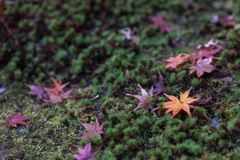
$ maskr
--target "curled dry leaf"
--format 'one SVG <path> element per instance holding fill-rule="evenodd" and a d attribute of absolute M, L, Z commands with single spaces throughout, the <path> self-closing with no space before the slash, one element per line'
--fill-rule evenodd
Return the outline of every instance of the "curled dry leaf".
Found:
<path fill-rule="evenodd" d="M 89 139 L 88 140 L 88 141 L 85 147 L 83 148 L 85 149 L 78 148 L 77 150 L 79 154 L 75 154 L 69 153 L 69 155 L 70 155 L 77 159 L 78 160 L 91 160 L 98 152 L 101 148 L 101 147 L 98 148 L 92 151 L 91 148 L 91 143 Z"/>
<path fill-rule="evenodd" d="M 164 81 L 162 76 L 160 72 L 158 72 L 159 75 L 158 80 L 159 78 L 158 82 L 154 83 L 155 88 L 156 87 L 153 91 L 154 94 L 155 92 L 157 96 L 159 94 L 163 91 L 164 87 Z"/>
<path fill-rule="evenodd" d="M 223 77 L 225 78 L 221 78 L 221 80 L 227 82 L 231 82 L 233 79 L 230 77 Z"/>
<path fill-rule="evenodd" d="M 122 30 L 119 31 L 123 34 L 124 34 L 123 39 L 131 40 L 136 43 L 139 43 L 140 41 L 139 37 L 133 36 L 131 36 L 131 29 L 128 27 Z"/>
<path fill-rule="evenodd" d="M 219 16 L 215 14 L 213 14 L 212 17 L 211 22 L 214 23 L 222 24 L 227 26 L 228 27 L 232 27 L 236 25 L 236 23 L 234 21 L 234 16 L 229 16 L 225 18 L 219 18 Z"/>
<path fill-rule="evenodd" d="M 183 94 L 181 92 L 180 99 L 179 101 L 175 96 L 170 96 L 166 94 L 165 95 L 172 101 L 166 102 L 165 101 L 163 108 L 168 108 L 168 111 L 167 109 L 166 114 L 170 112 L 172 112 L 172 118 L 178 113 L 179 113 L 181 109 L 182 109 L 187 112 L 189 116 L 191 116 L 190 109 L 190 108 L 189 104 L 199 99 L 189 98 L 187 98 L 190 92 L 191 88 Z"/>
<path fill-rule="evenodd" d="M 75 137 L 72 139 L 86 139 L 90 137 L 91 138 L 94 136 L 92 135 L 96 135 L 100 137 L 101 139 L 101 134 L 105 133 L 102 131 L 104 124 L 104 123 L 100 125 L 97 118 L 96 119 L 96 115 L 95 118 L 96 120 L 94 126 L 93 125 L 84 123 L 79 121 L 79 123 L 81 123 L 85 128 L 88 132 L 82 136 L 80 137 Z"/>
<path fill-rule="evenodd" d="M 32 126 L 28 124 L 23 120 L 26 120 L 32 117 L 37 116 L 37 114 L 36 114 L 29 116 L 20 116 L 21 113 L 18 113 L 12 116 L 8 116 L 5 112 L 5 115 L 7 119 L 8 127 L 10 128 L 11 126 L 16 127 L 17 127 L 17 123 L 18 124 L 29 126 Z"/>
<path fill-rule="evenodd" d="M 148 102 L 151 97 L 152 99 L 153 95 L 153 88 L 151 88 L 151 90 L 149 94 L 147 93 L 145 89 L 143 89 L 139 84 L 138 86 L 140 87 L 142 95 L 138 95 L 126 94 L 126 95 L 135 97 L 136 98 L 140 100 L 141 101 L 138 105 L 133 111 L 134 111 L 141 108 L 146 107 L 147 111 L 149 111 L 149 109 L 153 109 L 153 106 Z"/>
<path fill-rule="evenodd" d="M 204 74 L 204 72 L 210 73 L 211 72 L 216 68 L 210 64 L 212 62 L 212 58 L 204 58 L 206 59 L 201 60 L 203 59 L 198 60 L 196 64 L 196 65 L 193 66 L 188 69 L 191 69 L 190 74 L 191 74 L 196 71 L 197 72 L 197 76 L 200 77 Z"/>

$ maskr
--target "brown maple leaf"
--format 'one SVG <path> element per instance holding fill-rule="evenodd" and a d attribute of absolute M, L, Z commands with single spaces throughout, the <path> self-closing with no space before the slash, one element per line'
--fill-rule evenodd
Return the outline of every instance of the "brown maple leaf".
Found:
<path fill-rule="evenodd" d="M 150 18 L 153 22 L 154 23 L 151 25 L 156 26 L 159 28 L 160 32 L 164 33 L 165 32 L 171 32 L 170 26 L 160 14 L 159 14 L 155 17 L 150 17 Z"/>
<path fill-rule="evenodd" d="M 126 95 L 135 97 L 136 98 L 140 100 L 141 101 L 138 105 L 133 111 L 134 111 L 141 108 L 146 107 L 147 111 L 149 111 L 149 109 L 153 109 L 153 106 L 148 102 L 151 97 L 152 99 L 153 95 L 153 89 L 152 87 L 148 95 L 148 93 L 147 93 L 145 89 L 143 89 L 138 83 L 139 88 L 140 87 L 142 95 L 138 95 L 126 94 Z"/>
<path fill-rule="evenodd" d="M 188 69 L 191 69 L 190 74 L 191 74 L 196 71 L 197 72 L 197 76 L 200 77 L 204 74 L 204 72 L 210 73 L 211 72 L 216 68 L 210 64 L 212 62 L 212 58 L 204 58 L 206 59 L 201 60 L 203 59 L 198 60 L 196 64 L 196 65 L 193 66 Z"/>
<path fill-rule="evenodd" d="M 176 70 L 178 65 L 179 65 L 187 61 L 189 58 L 190 57 L 189 54 L 181 53 L 176 57 L 171 57 L 165 61 L 169 62 L 168 63 L 165 68 L 166 69 L 170 67 Z"/>
<path fill-rule="evenodd" d="M 12 116 L 8 116 L 5 112 L 6 119 L 7 117 L 8 128 L 12 127 L 10 126 L 17 127 L 17 123 L 18 124 L 29 126 L 32 126 L 23 121 L 26 120 L 32 117 L 37 116 L 37 114 L 29 116 L 20 116 L 21 113 L 18 113 Z"/>
<path fill-rule="evenodd" d="M 79 121 L 79 123 L 81 123 L 85 128 L 88 132 L 82 136 L 80 137 L 75 137 L 72 139 L 87 139 L 88 137 L 92 138 L 94 134 L 95 135 L 96 135 L 100 137 L 101 139 L 101 134 L 105 133 L 102 131 L 104 124 L 104 123 L 100 125 L 97 118 L 95 117 L 97 116 L 94 116 L 96 120 L 94 125 L 84 123 Z"/>
<path fill-rule="evenodd" d="M 32 90 L 28 93 L 34 95 L 37 95 L 37 100 L 44 99 L 42 98 L 47 98 L 47 96 L 45 92 L 44 91 L 43 87 L 39 84 L 37 85 L 39 86 L 33 85 L 25 84 Z"/>
<path fill-rule="evenodd" d="M 63 92 L 63 88 L 64 88 L 70 83 L 68 82 L 62 85 L 62 81 L 57 75 L 57 77 L 59 81 L 58 83 L 54 78 L 51 77 L 51 78 L 54 83 L 55 88 L 44 88 L 45 90 L 51 92 L 56 95 L 60 94 L 59 93 L 59 92 Z"/>
<path fill-rule="evenodd" d="M 166 94 L 165 95 L 172 101 L 166 102 L 165 101 L 163 108 L 168 108 L 168 111 L 167 109 L 166 114 L 170 112 L 172 112 L 172 118 L 178 113 L 179 113 L 181 109 L 182 109 L 187 112 L 189 116 L 191 116 L 189 104 L 199 99 L 189 98 L 187 98 L 191 89 L 191 88 L 183 94 L 181 92 L 180 99 L 180 100 L 174 96 L 170 96 Z"/>
<path fill-rule="evenodd" d="M 72 93 L 72 89 L 69 90 L 65 92 L 66 93 L 62 92 L 58 95 L 54 94 L 51 92 L 47 91 L 47 93 L 49 97 L 49 99 L 44 99 L 45 102 L 50 103 L 54 103 L 52 104 L 57 103 L 64 101 L 63 100 L 63 99 L 67 99 L 71 98 L 70 94 Z"/>
<path fill-rule="evenodd" d="M 75 154 L 69 153 L 69 155 L 70 155 L 77 159 L 78 160 L 91 160 L 98 152 L 101 148 L 101 147 L 98 148 L 92 151 L 91 148 L 91 143 L 89 139 L 88 140 L 88 141 L 85 147 L 83 148 L 85 149 L 78 148 L 77 150 L 79 154 Z"/>

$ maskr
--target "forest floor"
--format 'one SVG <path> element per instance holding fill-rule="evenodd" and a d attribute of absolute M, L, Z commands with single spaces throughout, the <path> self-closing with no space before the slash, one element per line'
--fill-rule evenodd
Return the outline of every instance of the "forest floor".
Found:
<path fill-rule="evenodd" d="M 110 160 L 119 159 L 123 160 L 134 159 L 173 159 L 177 160 L 194 159 L 240 159 L 240 10 L 240 0 L 234 0 L 117 0 L 113 1 L 103 0 L 62 0 L 58 1 L 48 0 L 39 1 L 17 0 L 6 0 L 0 3 L 0 101 L 0 159 L 13 160 L 50 160 L 75 159 L 68 153 L 77 154 L 77 148 L 84 148 L 88 141 L 87 139 L 72 139 L 83 135 L 88 132 L 80 122 L 94 125 L 96 116 L 101 126 L 104 122 L 101 136 L 95 134 L 90 138 L 92 149 L 100 148 L 94 159 Z M 166 102 L 170 101 L 166 95 L 178 97 L 191 88 L 189 97 L 199 99 L 191 104 L 190 110 L 175 111 L 167 113 Z M 30 94 L 30 89 L 27 85 L 40 85 L 46 88 L 54 88 L 52 78 L 61 79 L 63 84 L 70 83 L 62 90 L 67 91 L 72 89 L 71 95 L 53 95 L 45 90 L 43 98 Z M 32 126 L 20 125 L 15 126 L 8 125 L 6 115 L 11 116 L 21 112 L 21 116 L 37 115 L 25 121 Z M 141 101 L 126 94 L 141 95 L 139 85 L 149 93 L 152 86 L 154 90 L 153 96 L 149 95 L 142 108 L 134 110 Z M 166 60 L 181 54 L 185 59 L 178 59 L 166 68 L 169 64 Z M 189 67 L 199 66 L 200 71 L 191 73 Z M 146 107 L 152 107 L 157 109 L 148 111 Z M 123 32 L 132 31 L 124 37 Z M 207 53 L 204 57 L 203 50 Z M 183 97 L 179 103 L 183 103 Z"/>

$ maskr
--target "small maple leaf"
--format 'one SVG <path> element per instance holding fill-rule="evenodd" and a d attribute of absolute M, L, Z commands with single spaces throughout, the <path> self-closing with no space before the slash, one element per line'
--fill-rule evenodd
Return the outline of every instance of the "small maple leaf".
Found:
<path fill-rule="evenodd" d="M 57 103 L 64 101 L 63 100 L 63 99 L 67 99 L 71 98 L 70 95 L 72 93 L 72 89 L 69 90 L 65 92 L 66 93 L 62 92 L 58 95 L 54 94 L 51 92 L 47 91 L 48 97 L 49 95 L 49 100 L 45 99 L 44 100 L 45 102 L 50 103 L 54 103 L 52 104 Z"/>
<path fill-rule="evenodd" d="M 198 60 L 196 64 L 196 65 L 193 66 L 188 69 L 191 69 L 190 74 L 191 74 L 196 71 L 197 72 L 197 76 L 200 77 L 204 74 L 204 72 L 210 73 L 211 72 L 216 68 L 210 64 L 212 62 L 212 58 L 204 58 L 206 59 L 201 60 L 203 59 Z"/>
<path fill-rule="evenodd" d="M 44 90 L 40 84 L 37 85 L 39 86 L 33 85 L 25 84 L 32 90 L 28 93 L 34 95 L 37 95 L 37 100 L 44 99 L 42 98 L 47 98 L 47 96 L 44 91 Z"/>
<path fill-rule="evenodd" d="M 156 17 L 150 17 L 150 18 L 153 22 L 153 24 L 151 25 L 156 26 L 159 28 L 160 32 L 164 33 L 165 32 L 171 32 L 170 26 L 169 25 L 165 20 L 159 13 Z"/>
<path fill-rule="evenodd" d="M 58 95 L 60 93 L 58 92 L 63 92 L 63 88 L 64 88 L 70 83 L 68 82 L 62 85 L 62 81 L 57 75 L 57 77 L 59 81 L 58 83 L 54 78 L 51 77 L 51 78 L 54 83 L 55 88 L 44 88 L 45 90 L 53 93 L 54 94 Z"/>
<path fill-rule="evenodd" d="M 164 81 L 162 76 L 160 72 L 158 72 L 159 76 L 158 80 L 159 78 L 159 81 L 155 83 L 154 84 L 156 88 L 153 90 L 153 93 L 156 93 L 157 96 L 159 94 L 163 91 L 164 87 Z"/>
<path fill-rule="evenodd" d="M 189 54 L 181 53 L 176 57 L 171 57 L 165 61 L 169 62 L 168 63 L 165 68 L 166 69 L 170 67 L 176 70 L 178 65 L 179 65 L 185 62 L 189 59 Z"/>
<path fill-rule="evenodd" d="M 90 160 L 98 153 L 101 148 L 101 147 L 98 148 L 92 151 L 91 148 L 91 143 L 89 139 L 88 140 L 88 141 L 85 147 L 83 148 L 85 149 L 78 148 L 77 150 L 79 154 L 75 154 L 69 153 L 69 155 L 70 155 L 77 159 L 78 160 Z"/>
<path fill-rule="evenodd" d="M 23 121 L 26 120 L 32 117 L 37 116 L 37 114 L 29 116 L 20 116 L 21 113 L 18 113 L 12 116 L 8 116 L 5 112 L 5 115 L 7 119 L 8 127 L 10 128 L 11 126 L 16 127 L 17 127 L 17 124 L 23 124 L 21 125 L 32 126 Z"/>
<path fill-rule="evenodd" d="M 191 88 L 183 94 L 181 92 L 180 99 L 180 100 L 174 96 L 170 96 L 166 94 L 165 95 L 172 101 L 166 102 L 165 101 L 163 108 L 169 108 L 166 112 L 166 114 L 172 111 L 172 118 L 178 113 L 179 113 L 181 109 L 182 109 L 187 112 L 190 117 L 191 117 L 190 108 L 191 107 L 187 104 L 189 104 L 199 99 L 189 98 L 187 98 L 191 89 Z"/>
<path fill-rule="evenodd" d="M 147 111 L 149 111 L 149 109 L 153 109 L 153 106 L 148 102 L 151 97 L 152 99 L 153 95 L 153 89 L 152 87 L 148 95 L 148 93 L 147 93 L 145 89 L 143 89 L 138 83 L 139 88 L 140 87 L 142 95 L 138 95 L 126 94 L 126 95 L 135 97 L 136 98 L 140 100 L 141 101 L 138 105 L 133 111 L 134 111 L 141 108 L 146 107 Z"/>
<path fill-rule="evenodd" d="M 128 28 L 126 28 L 122 30 L 119 31 L 123 34 L 124 34 L 123 39 L 131 40 L 135 42 L 135 43 L 139 43 L 140 40 L 139 37 L 135 36 L 131 36 L 131 29 L 127 27 Z"/>
<path fill-rule="evenodd" d="M 89 137 L 93 137 L 93 135 L 96 135 L 100 137 L 101 139 L 101 134 L 105 133 L 102 131 L 104 124 L 104 123 L 100 125 L 97 118 L 95 117 L 97 116 L 94 116 L 96 120 L 94 125 L 89 124 L 85 124 L 85 123 L 79 121 L 79 123 L 81 123 L 85 128 L 88 132 L 82 136 L 80 137 L 75 137 L 72 139 L 87 139 Z"/>

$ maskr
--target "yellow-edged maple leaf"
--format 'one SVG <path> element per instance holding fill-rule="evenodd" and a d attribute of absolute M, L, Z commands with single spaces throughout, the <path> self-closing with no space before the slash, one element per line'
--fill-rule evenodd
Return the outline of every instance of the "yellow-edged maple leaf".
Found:
<path fill-rule="evenodd" d="M 183 94 L 181 92 L 180 99 L 180 100 L 174 96 L 172 96 L 165 94 L 171 101 L 165 102 L 163 108 L 168 108 L 168 111 L 167 109 L 166 114 L 172 111 L 172 118 L 178 113 L 179 113 L 181 109 L 182 109 L 187 112 L 190 117 L 191 117 L 190 108 L 189 104 L 199 99 L 189 98 L 187 98 L 191 89 L 191 88 Z"/>
<path fill-rule="evenodd" d="M 180 53 L 177 57 L 171 57 L 165 61 L 169 62 L 168 63 L 165 68 L 166 69 L 170 67 L 176 70 L 177 66 L 187 61 L 189 57 L 189 54 L 184 53 Z"/>

